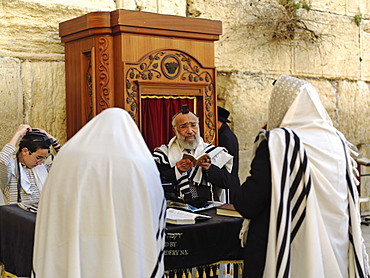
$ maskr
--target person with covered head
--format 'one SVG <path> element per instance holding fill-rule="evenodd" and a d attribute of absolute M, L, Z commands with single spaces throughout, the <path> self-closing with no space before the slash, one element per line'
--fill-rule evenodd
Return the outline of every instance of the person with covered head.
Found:
<path fill-rule="evenodd" d="M 239 145 L 238 140 L 236 136 L 230 128 L 227 123 L 232 123 L 229 119 L 230 112 L 226 109 L 222 107 L 218 106 L 218 120 L 217 124 L 218 132 L 218 146 L 223 147 L 227 149 L 229 154 L 233 155 L 233 168 L 231 173 L 234 178 L 238 184 L 240 183 L 238 174 L 239 168 Z M 229 194 L 229 201 L 233 199 L 234 192 L 232 190 Z"/>
<path fill-rule="evenodd" d="M 347 145 L 345 137 L 336 129 L 320 100 L 316 90 L 309 82 L 289 76 L 282 75 L 277 81 L 273 88 L 269 104 L 267 130 L 260 133 L 255 142 L 254 157 L 251 164 L 250 175 L 235 194 L 234 204 L 236 208 L 245 218 L 249 219 L 249 229 L 242 229 L 246 239 L 243 277 L 295 277 L 306 278 L 329 277 L 365 277 L 369 274 L 367 256 L 362 239 L 359 213 L 356 207 L 358 196 L 356 189 L 357 180 L 354 174 L 355 163 L 351 156 L 351 151 Z"/>
<path fill-rule="evenodd" d="M 52 277 L 57 278 L 145 277 L 162 278 L 164 274 L 165 212 L 166 204 L 158 170 L 150 153 L 135 123 L 127 112 L 119 108 L 108 108 L 96 116 L 77 132 L 63 147 L 56 158 L 45 185 L 40 201 L 36 223 L 33 262 L 34 278 Z"/>
<path fill-rule="evenodd" d="M 50 152 L 51 145 L 57 153 L 60 149 L 60 145 L 55 138 L 44 130 L 40 129 L 32 129 L 30 125 L 25 124 L 21 124 L 11 139 L 3 148 L 0 153 L 0 185 L 3 193 L 5 204 L 13 204 L 32 201 L 36 203 L 39 199 L 42 188 L 52 164 L 51 160 L 44 163 Z M 19 140 L 18 149 L 16 146 Z"/>
<path fill-rule="evenodd" d="M 231 175 L 233 164 L 233 157 L 228 153 L 226 149 L 205 143 L 199 134 L 199 119 L 193 112 L 189 111 L 187 105 L 183 105 L 182 109 L 172 117 L 172 124 L 175 135 L 167 145 L 163 145 L 155 149 L 153 155 L 161 175 L 163 181 L 172 183 L 174 187 L 177 196 L 186 202 L 196 206 L 200 206 L 204 205 L 206 201 L 219 201 L 222 194 L 222 189 L 227 189 L 236 185 Z M 189 153 L 198 158 L 201 154 L 206 154 L 206 157 L 197 164 L 188 159 L 183 159 L 183 153 Z"/>

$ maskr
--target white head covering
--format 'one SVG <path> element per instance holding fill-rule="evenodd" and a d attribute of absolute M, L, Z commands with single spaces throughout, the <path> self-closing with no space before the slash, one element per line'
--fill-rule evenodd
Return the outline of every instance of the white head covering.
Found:
<path fill-rule="evenodd" d="M 272 195 L 268 245 L 264 277 L 298 277 L 303 278 L 332 277 L 363 277 L 368 270 L 367 257 L 361 236 L 360 219 L 356 205 L 357 200 L 356 181 L 352 171 L 353 166 L 344 136 L 334 127 L 313 86 L 307 82 L 288 76 L 281 76 L 273 88 L 270 107 L 268 142 L 270 157 L 272 181 Z M 283 275 L 287 270 L 288 276 Z"/>
<path fill-rule="evenodd" d="M 279 79 L 275 84 L 271 95 L 269 103 L 268 124 L 267 130 L 279 127 L 286 113 L 300 91 L 301 87 L 305 84 L 309 84 L 305 81 L 286 75 L 282 75 Z"/>
<path fill-rule="evenodd" d="M 121 277 L 125 278 L 140 277 L 163 277 L 164 269 L 163 257 L 165 228 L 165 201 L 158 170 L 152 157 L 137 127 L 127 112 L 119 108 L 111 108 L 105 110 L 90 121 L 72 138 L 64 145 L 55 160 L 44 187 L 39 206 L 36 225 L 33 265 L 36 278 L 83 278 Z"/>

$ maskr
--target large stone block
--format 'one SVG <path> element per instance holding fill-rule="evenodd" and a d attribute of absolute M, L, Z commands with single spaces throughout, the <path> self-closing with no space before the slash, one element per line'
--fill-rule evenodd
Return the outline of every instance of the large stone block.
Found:
<path fill-rule="evenodd" d="M 218 73 L 217 80 L 218 100 L 220 105 L 224 107 L 230 111 L 230 118 L 231 122 L 230 126 L 238 138 L 240 150 L 248 150 L 252 148 L 254 140 L 263 125 L 267 120 L 268 103 L 273 84 L 274 76 L 257 75 L 245 73 Z"/>
<path fill-rule="evenodd" d="M 182 16 L 186 16 L 187 0 L 159 0 L 158 3 L 158 9 L 157 13 L 164 14 L 169 14 Z M 152 0 L 148 0 L 150 1 Z"/>
<path fill-rule="evenodd" d="M 116 0 L 116 9 L 123 9 L 141 11 L 151 12 L 163 14 L 169 14 L 173 15 L 186 16 L 186 0 L 160 0 L 156 1 L 148 0 Z"/>
<path fill-rule="evenodd" d="M 25 123 L 30 124 L 32 127 L 41 128 L 47 131 L 54 136 L 62 143 L 66 141 L 66 111 L 65 88 L 65 68 L 63 62 L 27 62 L 22 63 L 21 69 L 22 75 L 22 83 L 24 99 Z"/>
<path fill-rule="evenodd" d="M 250 174 L 250 166 L 252 159 L 252 151 L 250 150 L 245 151 L 241 150 L 243 151 L 239 151 L 239 175 L 240 183 L 242 184 Z"/>
<path fill-rule="evenodd" d="M 370 81 L 370 55 L 369 51 L 370 47 L 370 21 L 368 20 L 363 20 L 360 25 L 361 27 L 360 37 L 361 47 L 360 59 L 361 63 L 361 80 L 363 80 Z"/>
<path fill-rule="evenodd" d="M 368 85 L 362 81 L 350 81 L 344 80 L 342 81 L 338 81 L 338 129 L 345 134 L 346 138 L 355 145 L 369 143 L 370 141 L 370 131 L 369 127 L 370 111 L 369 109 L 370 105 L 370 94 Z"/>
<path fill-rule="evenodd" d="M 119 9 L 123 9 L 140 11 L 153 12 L 157 12 L 158 8 L 157 1 L 143 0 L 117 0 L 116 3 L 116 8 Z"/>
<path fill-rule="evenodd" d="M 238 71 L 290 74 L 311 77 L 340 78 L 344 76 L 351 79 L 360 78 L 360 59 L 359 28 L 355 23 L 353 17 L 312 10 L 308 12 L 301 8 L 297 13 L 297 19 L 303 21 L 299 28 L 295 28 L 291 35 L 295 39 L 277 40 L 274 36 L 278 30 L 283 31 L 277 28 L 279 22 L 281 22 L 279 26 L 284 26 L 284 10 L 281 5 L 259 1 L 249 1 L 245 2 L 235 1 L 219 1 L 210 3 L 206 1 L 198 1 L 194 0 L 189 2 L 188 11 L 192 11 L 191 15 L 219 20 L 223 22 L 223 34 L 216 44 L 216 65 L 220 71 Z M 311 42 L 316 36 L 322 39 Z"/>
<path fill-rule="evenodd" d="M 342 1 L 330 0 L 320 0 L 316 1 L 309 1 L 310 5 L 312 9 L 321 11 L 326 12 L 330 12 L 338 14 L 342 14 L 342 15 L 346 14 L 346 0 Z M 358 0 L 352 0 L 350 1 L 347 2 L 352 2 L 354 3 Z"/>
<path fill-rule="evenodd" d="M 115 5 L 114 0 L 72 0 L 68 1 L 58 0 L 30 0 L 26 1 L 18 0 L 0 0 L 0 16 L 1 20 L 0 39 L 0 55 L 23 59 L 42 60 L 64 60 L 64 49 L 59 37 L 59 23 L 66 20 L 94 11 L 109 10 L 115 10 Z"/>
<path fill-rule="evenodd" d="M 294 62 L 293 74 L 304 76 L 315 77 L 333 78 L 337 79 L 345 77 L 351 79 L 359 79 L 361 75 L 360 58 L 359 28 L 352 19 L 346 16 L 312 11 L 301 14 L 311 30 L 315 30 L 318 34 L 322 34 L 322 40 L 318 43 L 301 43 L 295 50 L 293 64 Z"/>
<path fill-rule="evenodd" d="M 0 114 L 0 149 L 8 142 L 19 125 L 19 124 L 23 123 L 23 100 L 20 71 L 21 65 L 20 60 L 12 58 L 0 58 L 0 83 L 2 84 L 0 88 L 0 100 L 1 98 L 0 107 L 1 105 Z"/>
<path fill-rule="evenodd" d="M 370 166 L 366 166 L 362 165 L 360 167 L 360 196 L 363 197 L 370 197 Z M 359 144 L 358 147 L 360 154 L 361 157 L 370 158 L 370 144 Z M 367 203 L 361 203 L 361 211 L 365 210 L 369 211 L 370 209 L 370 202 L 365 202 Z"/>
<path fill-rule="evenodd" d="M 262 69 L 270 73 L 290 73 L 291 66 L 292 48 L 283 44 L 269 44 L 268 36 L 271 34 L 271 23 L 269 15 L 271 11 L 270 7 L 267 3 L 255 1 L 244 2 L 233 0 L 209 1 L 194 1 L 188 2 L 188 12 L 189 16 L 213 19 L 222 21 L 223 27 L 223 34 L 215 44 L 215 63 L 219 71 L 240 71 L 261 72 Z M 280 9 L 275 12 L 280 15 Z M 260 19 L 262 15 L 264 19 Z"/>
<path fill-rule="evenodd" d="M 268 103 L 272 87 L 272 82 L 277 77 L 271 76 L 257 75 L 245 73 L 227 73 L 223 72 L 218 74 L 217 79 L 218 105 L 224 107 L 230 111 L 230 127 L 234 132 L 238 139 L 239 143 L 239 177 L 241 182 L 244 182 L 249 173 L 250 167 L 252 149 L 254 140 L 260 130 L 262 125 L 266 122 L 267 118 Z"/>

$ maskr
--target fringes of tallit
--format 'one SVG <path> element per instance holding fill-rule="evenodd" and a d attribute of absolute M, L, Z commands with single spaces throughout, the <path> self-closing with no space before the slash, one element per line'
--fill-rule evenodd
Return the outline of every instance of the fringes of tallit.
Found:
<path fill-rule="evenodd" d="M 238 260 L 234 261 L 221 261 L 213 264 L 200 266 L 191 268 L 178 269 L 165 271 L 165 278 L 203 278 L 210 277 L 222 275 L 221 277 L 230 278 L 234 278 L 234 273 L 238 273 L 238 277 L 242 277 L 243 264 L 243 260 Z"/>

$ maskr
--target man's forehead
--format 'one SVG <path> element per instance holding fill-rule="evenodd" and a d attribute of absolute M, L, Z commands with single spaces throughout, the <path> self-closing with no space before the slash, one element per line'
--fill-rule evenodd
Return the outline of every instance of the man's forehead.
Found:
<path fill-rule="evenodd" d="M 177 124 L 179 125 L 187 123 L 195 123 L 197 122 L 197 118 L 194 114 L 190 113 L 186 113 L 188 114 L 179 114 L 176 118 Z"/>

